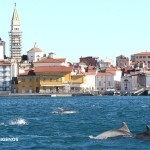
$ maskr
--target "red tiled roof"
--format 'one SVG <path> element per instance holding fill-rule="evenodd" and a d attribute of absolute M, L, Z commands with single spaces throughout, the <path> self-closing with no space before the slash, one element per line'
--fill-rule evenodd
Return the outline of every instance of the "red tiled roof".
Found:
<path fill-rule="evenodd" d="M 109 67 L 105 69 L 107 70 L 105 71 L 116 71 L 121 69 L 119 68 L 113 67 Z"/>
<path fill-rule="evenodd" d="M 46 59 L 42 59 L 36 62 L 33 63 L 62 63 L 66 61 L 66 58 L 52 59 L 54 58 L 44 58 Z"/>
<path fill-rule="evenodd" d="M 95 71 L 95 74 L 92 73 L 94 72 L 80 72 L 84 75 L 94 75 L 97 73 Z"/>
<path fill-rule="evenodd" d="M 99 72 L 99 74 L 98 72 L 96 76 L 114 76 L 114 74 L 108 72 L 104 72 L 103 74 L 103 72 Z"/>
<path fill-rule="evenodd" d="M 88 69 L 92 70 L 95 69 L 95 66 L 88 66 Z"/>
<path fill-rule="evenodd" d="M 133 54 L 130 56 L 139 55 L 150 55 L 150 52 L 141 52 Z"/>
<path fill-rule="evenodd" d="M 8 61 L 0 61 L 0 66 L 10 66 L 12 64 Z"/>
<path fill-rule="evenodd" d="M 44 52 L 42 49 L 35 47 L 31 49 L 26 53 L 33 52 Z"/>
<path fill-rule="evenodd" d="M 136 62 L 131 62 L 130 65 L 134 65 L 138 63 Z"/>
<path fill-rule="evenodd" d="M 71 72 L 73 68 L 72 67 L 58 66 L 37 66 L 39 67 L 35 67 L 34 70 L 35 73 L 42 72 Z"/>

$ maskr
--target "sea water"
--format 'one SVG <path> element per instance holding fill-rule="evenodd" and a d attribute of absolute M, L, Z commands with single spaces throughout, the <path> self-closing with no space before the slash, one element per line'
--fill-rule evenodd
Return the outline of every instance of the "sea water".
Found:
<path fill-rule="evenodd" d="M 101 133 L 108 130 L 120 128 L 122 124 L 122 122 L 126 122 L 128 126 L 132 133 L 137 133 L 146 131 L 146 125 L 150 125 L 150 107 L 146 107 L 150 105 L 150 96 L 124 96 L 102 96 L 94 97 L 96 96 L 82 97 L 46 97 L 0 97 L 0 150 L 22 150 L 26 149 L 31 150 L 108 150 L 124 150 L 128 149 L 135 150 L 146 150 L 150 149 L 150 140 L 142 140 L 136 139 L 129 137 L 120 137 L 105 139 L 107 140 L 90 139 L 89 136 L 96 136 Z M 76 113 L 65 114 L 51 113 L 55 111 L 59 108 L 62 108 L 66 110 L 72 110 L 76 112 Z"/>

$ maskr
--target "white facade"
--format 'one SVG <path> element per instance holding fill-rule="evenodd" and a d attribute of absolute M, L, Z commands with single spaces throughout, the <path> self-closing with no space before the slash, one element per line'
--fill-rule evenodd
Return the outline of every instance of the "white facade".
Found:
<path fill-rule="evenodd" d="M 41 60 L 41 59 L 44 55 L 44 51 L 38 48 L 36 43 L 35 42 L 34 48 L 33 48 L 27 52 L 28 62 L 35 62 Z"/>
<path fill-rule="evenodd" d="M 84 86 L 86 91 L 94 91 L 95 89 L 95 85 L 96 87 L 95 82 L 95 75 L 86 75 L 84 79 L 85 83 L 84 81 Z"/>
<path fill-rule="evenodd" d="M 45 52 L 29 52 L 28 54 L 27 52 L 28 61 L 31 62 L 35 62 L 39 60 L 43 57 L 44 53 Z"/>
<path fill-rule="evenodd" d="M 12 80 L 11 75 L 11 67 L 10 63 L 6 62 L 8 63 L 2 62 L 0 64 L 0 93 L 5 92 L 10 92 L 11 90 L 11 78 Z"/>
<path fill-rule="evenodd" d="M 150 85 L 150 74 L 145 74 L 146 78 L 146 82 L 145 87 L 148 87 L 149 89 Z"/>
<path fill-rule="evenodd" d="M 16 62 L 11 62 L 11 77 L 17 77 L 18 75 L 18 66 Z"/>
<path fill-rule="evenodd" d="M 1 40 L 1 37 L 0 39 L 0 60 L 3 60 L 4 59 L 5 51 L 5 42 Z"/>
<path fill-rule="evenodd" d="M 123 76 L 121 79 L 121 93 L 124 94 L 129 94 L 133 93 L 138 90 L 138 81 L 137 83 L 138 76 L 136 75 L 132 75 L 128 76 Z"/>
<path fill-rule="evenodd" d="M 110 59 L 106 58 L 106 59 L 101 60 L 98 62 L 98 66 L 103 70 L 104 69 L 111 66 L 113 63 L 114 62 Z"/>
<path fill-rule="evenodd" d="M 98 93 L 104 94 L 105 93 L 107 89 L 114 89 L 115 87 L 115 79 L 113 74 L 109 73 L 98 73 L 96 76 L 96 81 L 95 79 L 96 85 L 96 90 L 100 92 Z"/>

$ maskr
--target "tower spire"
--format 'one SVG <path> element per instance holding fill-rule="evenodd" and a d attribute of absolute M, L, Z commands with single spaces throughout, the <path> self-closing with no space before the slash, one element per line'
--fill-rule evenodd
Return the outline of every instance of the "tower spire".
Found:
<path fill-rule="evenodd" d="M 12 25 L 20 26 L 20 22 L 18 13 L 16 8 L 16 4 L 15 2 L 14 9 L 14 10 L 12 18 Z"/>
<path fill-rule="evenodd" d="M 10 42 L 10 56 L 13 60 L 14 59 L 18 61 L 21 61 L 21 57 L 22 45 L 22 32 L 20 30 L 20 22 L 18 13 L 16 7 L 16 2 L 14 5 L 14 9 L 12 18 L 11 23 L 11 31 L 9 32 Z"/>

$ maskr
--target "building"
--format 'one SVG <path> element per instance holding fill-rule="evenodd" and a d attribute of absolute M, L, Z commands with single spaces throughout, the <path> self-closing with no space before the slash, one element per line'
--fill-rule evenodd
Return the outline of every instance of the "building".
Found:
<path fill-rule="evenodd" d="M 107 69 L 106 67 L 106 72 L 109 73 L 114 74 L 115 87 L 113 87 L 117 90 L 120 90 L 121 88 L 121 84 L 122 70 L 120 68 L 114 67 L 108 67 Z"/>
<path fill-rule="evenodd" d="M 42 59 L 44 55 L 44 51 L 42 49 L 38 48 L 37 43 L 35 43 L 34 47 L 27 52 L 27 56 L 28 60 L 29 63 L 34 62 L 41 60 L 41 57 Z"/>
<path fill-rule="evenodd" d="M 121 91 L 122 95 L 130 95 L 136 91 L 139 89 L 137 89 L 138 85 L 137 82 L 138 76 L 136 75 L 129 75 L 127 76 L 123 76 L 121 79 Z"/>
<path fill-rule="evenodd" d="M 19 62 L 21 61 L 22 45 L 22 32 L 20 30 L 20 22 L 18 13 L 16 7 L 16 3 L 14 9 L 14 10 L 11 23 L 11 29 L 9 33 L 10 43 L 10 55 L 11 59 L 13 59 Z"/>
<path fill-rule="evenodd" d="M 69 66 L 68 61 L 67 63 L 66 58 L 54 58 L 57 56 L 53 53 L 49 53 L 49 56 L 42 59 L 38 61 L 34 62 L 33 61 L 33 65 L 36 67 L 37 66 Z"/>
<path fill-rule="evenodd" d="M 119 67 L 123 68 L 129 66 L 129 58 L 122 55 L 121 55 L 117 57 L 116 58 L 116 66 Z"/>
<path fill-rule="evenodd" d="M 134 62 L 139 63 L 140 66 L 140 63 L 144 62 L 142 63 L 146 64 L 143 66 L 148 67 L 150 67 L 150 52 L 149 52 L 145 51 L 147 52 L 142 52 L 134 54 L 131 55 L 131 61 Z"/>
<path fill-rule="evenodd" d="M 31 70 L 25 71 L 25 72 L 20 74 L 18 77 L 18 93 L 47 93 L 62 92 L 71 89 L 67 89 L 70 88 L 67 81 L 70 81 L 71 77 L 72 67 L 58 66 L 38 66 Z"/>
<path fill-rule="evenodd" d="M 109 89 L 115 89 L 115 82 L 114 77 L 115 75 L 111 73 L 105 72 L 101 72 L 97 73 L 95 81 L 96 83 L 96 92 L 97 90 L 99 94 L 105 94 L 108 88 Z"/>
<path fill-rule="evenodd" d="M 84 63 L 88 66 L 91 65 L 92 66 L 96 66 L 99 59 L 99 57 L 94 57 L 91 56 L 87 57 L 81 57 L 80 59 L 80 63 Z"/>
<path fill-rule="evenodd" d="M 107 59 L 102 59 L 98 61 L 97 66 L 98 66 L 100 70 L 104 70 L 108 67 L 110 67 L 114 64 L 113 63 L 112 59 L 106 58 Z"/>
<path fill-rule="evenodd" d="M 84 72 L 83 71 L 84 79 L 84 84 L 83 82 L 84 87 L 84 91 L 86 92 L 90 92 L 95 91 L 96 88 L 94 87 L 96 87 L 95 82 L 95 80 L 97 72 L 96 70 L 92 70 L 94 71 Z"/>
<path fill-rule="evenodd" d="M 1 61 L 0 62 L 0 94 L 10 93 L 11 91 L 11 78 L 12 80 L 11 73 L 11 63 L 7 61 L 3 61 L 5 60 Z"/>
<path fill-rule="evenodd" d="M 147 88 L 149 88 L 150 86 L 149 82 L 150 80 L 150 74 L 148 73 L 144 74 L 146 73 L 136 73 L 134 74 L 129 74 L 125 76 L 124 75 L 121 79 L 121 91 L 122 95 L 139 95 L 143 93 L 146 89 Z"/>
<path fill-rule="evenodd" d="M 33 67 L 32 69 L 24 70 L 19 74 L 18 79 L 17 91 L 20 93 L 50 93 L 61 92 L 76 91 L 80 91 L 82 87 L 81 84 L 84 82 L 83 75 L 77 75 L 73 73 L 73 66 L 69 66 L 65 58 L 55 58 L 55 54 L 50 52 L 48 58 L 44 58 L 38 61 L 34 62 L 33 63 Z"/>
<path fill-rule="evenodd" d="M 3 60 L 5 56 L 5 42 L 1 40 L 3 39 L 0 38 L 0 60 Z"/>

